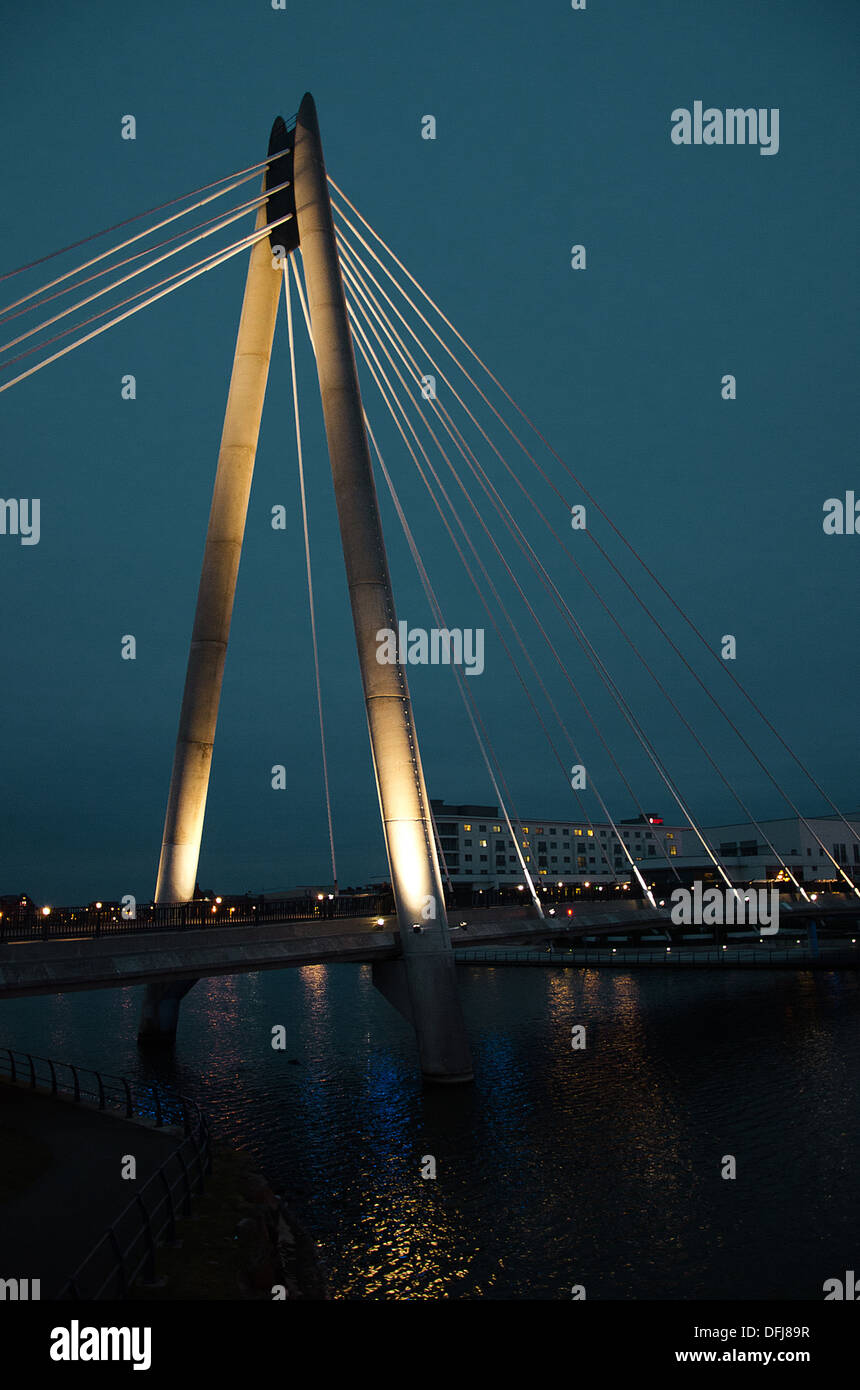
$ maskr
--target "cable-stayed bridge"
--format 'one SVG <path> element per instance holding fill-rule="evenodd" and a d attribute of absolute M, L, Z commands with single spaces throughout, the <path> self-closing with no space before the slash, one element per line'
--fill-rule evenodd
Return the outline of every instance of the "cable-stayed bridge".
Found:
<path fill-rule="evenodd" d="M 141 1036 L 172 1038 L 181 998 L 200 973 L 338 958 L 373 960 L 377 985 L 415 1027 L 424 1077 L 439 1081 L 469 1080 L 472 1065 L 456 987 L 444 859 L 427 793 L 407 677 L 408 664 L 436 659 L 450 667 L 517 861 L 532 915 L 484 922 L 486 941 L 521 940 L 548 930 L 535 862 L 497 744 L 464 660 L 466 634 L 448 622 L 425 555 L 423 517 L 410 521 L 400 482 L 400 465 L 412 464 L 428 500 L 546 741 L 550 762 L 592 833 L 596 820 L 608 826 L 621 854 L 617 880 L 634 882 L 644 920 L 662 916 L 654 892 L 610 809 L 606 782 L 618 783 L 647 820 L 631 755 L 621 751 L 608 709 L 650 777 L 658 778 L 722 893 L 739 898 L 739 887 L 705 833 L 691 793 L 626 693 L 630 672 L 643 673 L 707 768 L 769 848 L 784 880 L 811 912 L 811 894 L 739 790 L 743 780 L 712 751 L 685 704 L 691 688 L 730 731 L 738 765 L 754 766 L 814 838 L 837 886 L 860 899 L 845 863 L 812 827 L 785 786 L 787 769 L 802 777 L 855 843 L 858 834 L 691 617 L 489 367 L 325 168 L 315 103 L 306 95 L 294 120 L 274 122 L 266 159 L 0 276 L 0 283 L 41 271 L 54 256 L 83 254 L 89 258 L 2 307 L 0 325 L 12 335 L 0 347 L 0 395 L 233 257 L 248 252 L 248 269 L 209 521 L 154 899 L 156 908 L 190 903 L 194 896 L 223 674 L 271 353 L 283 284 L 323 774 L 334 886 L 337 878 L 296 358 L 296 326 L 304 323 L 316 362 L 396 919 L 369 945 L 378 920 L 339 933 L 287 926 L 267 956 L 250 938 L 161 942 L 136 951 L 124 949 L 118 966 L 103 942 L 84 936 L 66 956 L 102 960 L 118 982 L 148 980 Z M 379 477 L 389 495 L 436 626 L 410 634 L 397 618 L 374 478 Z M 582 618 L 586 595 L 620 642 L 624 666 L 603 657 Z M 200 244 L 253 215 L 254 229 L 195 260 Z M 231 205 L 151 244 L 149 238 L 223 198 Z M 645 646 L 645 631 L 671 656 L 677 678 L 668 677 Z M 369 416 L 360 380 L 381 412 L 394 452 Z M 92 256 L 80 248 L 121 229 L 121 241 Z M 629 605 L 632 618 L 607 597 L 606 577 Z M 545 540 L 533 543 L 521 517 L 536 517 Z M 576 598 L 558 576 L 561 563 L 572 566 Z M 27 943 L 18 943 L 14 963 L 26 968 Z M 762 733 L 775 750 L 776 764 L 759 749 Z M 247 185 L 262 177 L 262 190 L 249 198 Z M 53 988 L 71 987 L 72 966 Z M 175 255 L 186 263 L 163 275 Z M 682 882 L 667 852 L 666 868 Z M 142 275 L 146 287 L 126 291 Z"/>

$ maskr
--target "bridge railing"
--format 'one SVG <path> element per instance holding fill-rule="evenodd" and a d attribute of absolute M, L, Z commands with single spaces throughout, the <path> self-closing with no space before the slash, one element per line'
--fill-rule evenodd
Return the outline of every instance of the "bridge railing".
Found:
<path fill-rule="evenodd" d="M 65 1096 L 77 1103 L 121 1113 L 125 1118 L 149 1121 L 159 1128 L 168 1125 L 182 1127 L 182 1139 L 112 1223 L 61 1290 L 59 1298 L 95 1300 L 125 1296 L 137 1278 L 155 1279 L 157 1246 L 165 1239 L 175 1240 L 177 1217 L 191 1214 L 193 1196 L 202 1192 L 211 1167 L 211 1144 L 206 1117 L 195 1101 L 164 1089 L 154 1082 L 139 1082 L 9 1048 L 0 1048 L 0 1076 L 13 1084 Z"/>
<path fill-rule="evenodd" d="M 280 900 L 202 899 L 180 904 L 136 904 L 132 910 L 118 903 L 83 907 L 53 908 L 46 912 L 30 906 L 4 910 L 0 918 L 0 942 L 84 938 L 94 938 L 135 932 L 232 927 L 275 921 L 329 920 L 360 916 L 388 916 L 394 911 L 390 893 L 315 898 L 307 897 Z"/>
<path fill-rule="evenodd" d="M 794 964 L 799 968 L 812 964 L 847 965 L 860 968 L 860 953 L 838 945 L 820 946 L 817 952 L 802 948 L 771 948 L 754 946 L 729 948 L 698 948 L 644 949 L 632 947 L 605 948 L 541 949 L 527 949 L 457 948 L 455 957 L 457 964 L 559 964 L 573 967 L 584 965 L 661 965 L 678 969 L 700 965 L 734 966 Z"/>
<path fill-rule="evenodd" d="M 0 1048 L 0 1077 L 20 1086 L 47 1091 L 102 1110 L 112 1110 L 130 1119 L 143 1119 L 159 1127 L 170 1125 L 180 1126 L 186 1135 L 200 1125 L 200 1112 L 195 1102 L 162 1088 L 157 1082 L 135 1082 L 122 1077 L 8 1048 Z"/>
<path fill-rule="evenodd" d="M 191 1216 L 193 1196 L 202 1194 L 212 1167 L 211 1143 L 205 1118 L 198 1108 L 196 1121 L 177 1148 L 173 1150 L 108 1228 L 59 1293 L 59 1299 L 95 1301 L 126 1297 L 135 1281 L 142 1277 L 147 1282 L 154 1282 L 157 1274 L 157 1251 L 160 1244 L 176 1241 L 176 1222 L 179 1216 Z"/>

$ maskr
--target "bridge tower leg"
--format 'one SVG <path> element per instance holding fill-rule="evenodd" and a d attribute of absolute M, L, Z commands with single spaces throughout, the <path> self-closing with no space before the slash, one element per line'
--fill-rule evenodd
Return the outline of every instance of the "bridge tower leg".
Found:
<path fill-rule="evenodd" d="M 459 998 L 437 855 L 405 670 L 398 664 L 378 663 L 376 633 L 381 629 L 398 630 L 345 300 L 316 111 L 312 96 L 305 94 L 298 113 L 294 153 L 295 205 L 319 381 L 381 813 L 404 958 L 393 971 L 375 972 L 375 982 L 415 1026 L 424 1080 L 450 1083 L 472 1080 L 472 1064 Z"/>
<path fill-rule="evenodd" d="M 270 238 L 261 238 L 251 250 L 215 480 L 165 820 L 155 899 L 158 904 L 191 901 L 195 887 L 217 718 L 231 618 L 283 273 L 274 268 Z M 141 1042 L 172 1042 L 175 1036 L 180 1000 L 195 981 L 146 985 L 138 1036 Z M 267 224 L 266 204 L 258 210 L 256 227 Z"/>

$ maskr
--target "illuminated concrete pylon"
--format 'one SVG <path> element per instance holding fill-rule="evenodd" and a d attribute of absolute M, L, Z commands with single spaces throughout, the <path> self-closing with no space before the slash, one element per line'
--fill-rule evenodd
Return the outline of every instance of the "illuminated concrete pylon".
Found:
<path fill-rule="evenodd" d="M 366 434 L 315 108 L 311 95 L 304 96 L 294 136 L 292 194 L 296 221 L 270 235 L 289 251 L 301 245 L 319 380 L 381 812 L 401 939 L 402 960 L 374 965 L 374 982 L 415 1028 L 424 1079 L 451 1083 L 471 1080 L 472 1065 L 459 999 L 435 841 L 405 672 L 402 666 L 378 663 L 376 633 L 382 628 L 398 630 Z M 195 886 L 226 650 L 280 290 L 280 271 L 274 268 L 269 240 L 263 239 L 252 249 L 221 443 L 167 809 L 155 902 L 189 902 Z M 139 1032 L 142 1040 L 169 1041 L 175 1036 L 180 1000 L 194 982 L 147 986 Z M 258 214 L 257 227 L 281 215 L 284 195 L 274 194 Z M 269 153 L 285 149 L 286 128 L 279 119 L 273 129 Z"/>
<path fill-rule="evenodd" d="M 379 664 L 376 633 L 382 629 L 398 630 L 341 275 L 316 111 L 312 96 L 305 94 L 298 113 L 294 149 L 294 198 L 315 353 L 379 799 L 404 959 L 374 972 L 375 983 L 415 1027 L 424 1079 L 445 1083 L 471 1080 L 471 1059 L 460 1005 L 437 854 L 405 671 L 399 664 Z"/>
<path fill-rule="evenodd" d="M 194 895 L 224 666 L 282 278 L 274 263 L 269 237 L 256 242 L 251 251 L 215 479 L 165 821 L 155 897 L 155 903 L 189 902 Z M 146 987 L 139 1031 L 140 1040 L 169 1042 L 175 1037 L 180 1000 L 195 981 Z M 264 203 L 257 212 L 257 229 L 272 219 Z M 289 243 L 288 223 L 275 231 L 275 236 Z M 283 126 L 276 123 L 268 153 Z M 268 186 L 284 180 L 268 174 Z"/>

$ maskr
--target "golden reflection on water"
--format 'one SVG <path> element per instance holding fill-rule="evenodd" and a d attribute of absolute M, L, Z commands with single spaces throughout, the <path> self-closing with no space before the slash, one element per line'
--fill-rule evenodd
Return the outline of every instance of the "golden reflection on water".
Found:
<path fill-rule="evenodd" d="M 387 1189 L 360 1218 L 359 1233 L 345 1246 L 343 1264 L 354 1271 L 355 1279 L 349 1279 L 338 1296 L 349 1298 L 359 1293 L 365 1298 L 381 1299 L 439 1300 L 458 1296 L 455 1280 L 466 1279 L 476 1252 L 473 1241 L 468 1251 L 463 1237 L 469 1226 L 456 1208 L 450 1210 L 435 1196 L 435 1181 L 422 1179 L 417 1172 L 413 1185 Z M 379 1176 L 368 1171 L 358 1181 L 365 1192 L 374 1192 Z M 494 1282 L 492 1278 L 482 1285 L 470 1284 L 470 1297 L 481 1297 Z"/>
<path fill-rule="evenodd" d="M 548 1064 L 556 1085 L 562 1080 L 569 1100 L 565 1119 L 570 1143 L 581 1145 L 579 1113 L 593 1114 L 592 1093 L 596 1085 L 605 1089 L 608 1067 L 611 1071 L 613 1143 L 626 1153 L 629 1169 L 646 1180 L 639 1199 L 644 1208 L 659 1206 L 691 1170 L 691 1159 L 684 1146 L 678 1090 L 670 1069 L 657 1063 L 649 1041 L 641 1003 L 641 980 L 632 972 L 592 969 L 546 969 L 545 998 L 554 1036 L 565 1039 L 565 1052 L 555 1047 Z M 582 1024 L 586 1027 L 586 1048 L 579 1050 L 570 1047 L 571 1025 Z"/>

